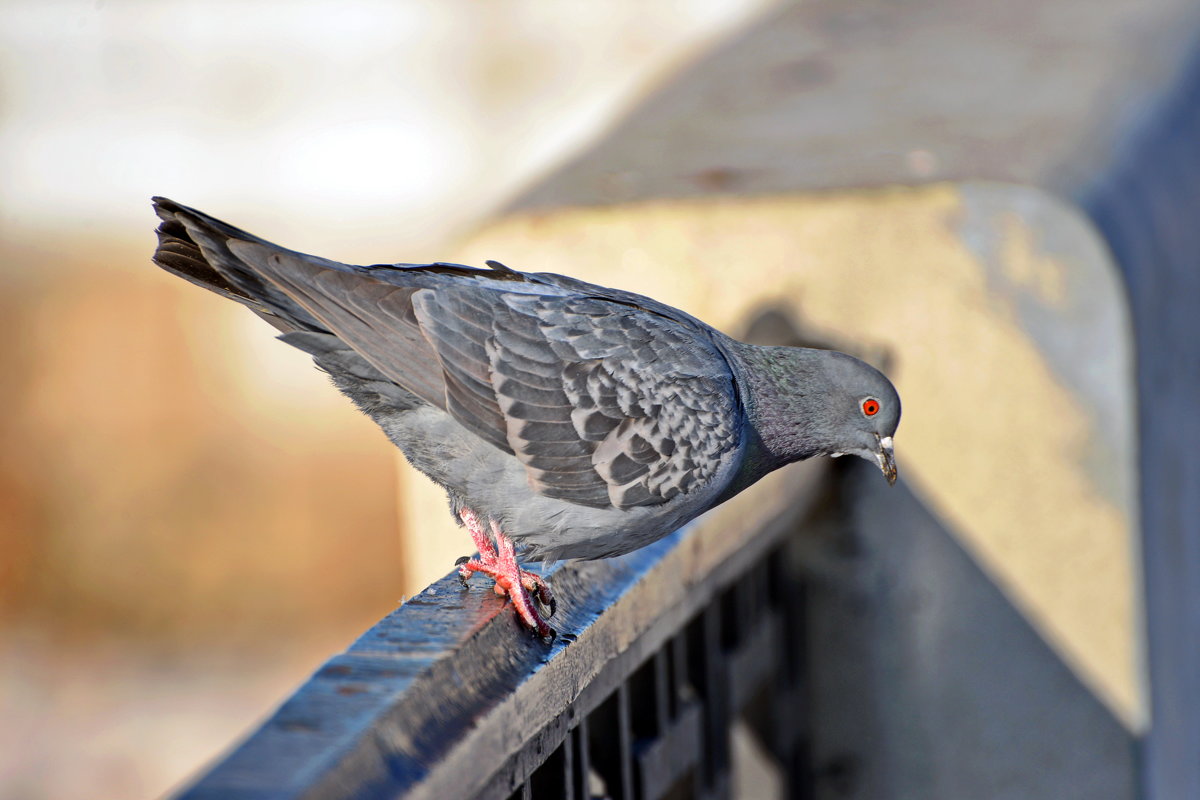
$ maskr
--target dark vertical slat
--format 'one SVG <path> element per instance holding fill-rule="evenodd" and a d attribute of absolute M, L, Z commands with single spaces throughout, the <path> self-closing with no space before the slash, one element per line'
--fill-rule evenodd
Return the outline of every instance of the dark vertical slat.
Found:
<path fill-rule="evenodd" d="M 668 646 L 664 645 L 653 657 L 652 662 L 654 688 L 655 712 L 658 735 L 662 735 L 669 725 L 672 718 L 670 704 L 671 688 L 668 676 L 669 664 L 669 657 Z"/>
<path fill-rule="evenodd" d="M 703 700 L 707 693 L 706 678 L 705 620 L 707 613 L 713 610 L 711 606 L 699 613 L 685 628 L 684 639 L 684 652 L 681 660 L 685 678 L 685 685 L 693 698 Z"/>
<path fill-rule="evenodd" d="M 677 652 L 677 642 L 680 636 L 677 634 L 664 643 L 662 650 L 663 660 L 663 679 L 665 683 L 663 690 L 663 696 L 668 720 L 674 720 L 677 716 L 680 703 L 680 684 L 678 679 Z"/>
<path fill-rule="evenodd" d="M 747 636 L 759 622 L 756 612 L 754 594 L 756 569 L 752 568 L 735 582 L 733 588 L 733 624 L 737 626 L 737 634 L 736 638 L 739 643 L 745 640 Z"/>
<path fill-rule="evenodd" d="M 570 745 L 568 732 L 568 740 L 564 740 L 530 776 L 526 783 L 532 789 L 532 797 L 538 800 L 559 800 L 570 794 L 570 777 L 568 773 L 567 762 Z"/>
<path fill-rule="evenodd" d="M 685 692 L 681 695 L 684 703 L 695 703 L 699 705 L 702 719 L 702 727 L 700 739 L 699 767 L 695 774 L 696 797 L 703 797 L 706 789 L 713 784 L 715 767 L 709 756 L 712 749 L 712 723 L 708 701 L 710 690 L 709 662 L 710 654 L 706 645 L 706 621 L 715 613 L 719 613 L 719 606 L 714 602 L 689 622 L 679 639 L 680 643 L 678 663 Z"/>
<path fill-rule="evenodd" d="M 628 687 L 623 682 L 612 695 L 598 706 L 587 719 L 590 759 L 598 774 L 604 779 L 609 796 L 614 800 L 633 800 L 632 752 L 633 738 L 630 724 Z"/>
<path fill-rule="evenodd" d="M 776 554 L 772 553 L 752 570 L 753 578 L 753 612 L 757 617 L 767 614 L 770 609 L 768 584 L 769 580 L 768 575 L 770 567 L 770 560 L 774 558 Z"/>
<path fill-rule="evenodd" d="M 671 718 L 677 718 L 683 705 L 695 699 L 695 688 L 689 681 L 688 668 L 687 625 L 685 628 L 673 637 L 670 642 L 671 681 L 672 685 L 671 700 Z"/>
<path fill-rule="evenodd" d="M 568 730 L 564 740 L 560 747 L 563 759 L 563 800 L 574 800 L 578 799 L 586 800 L 585 796 L 577 792 L 578 779 L 575 774 L 577 765 L 576 742 L 578 729 Z"/>
<path fill-rule="evenodd" d="M 774 707 L 774 726 L 779 740 L 792 743 L 787 752 L 779 754 L 785 780 L 785 792 L 789 800 L 807 800 L 813 796 L 814 786 L 811 757 L 811 744 L 807 670 L 808 666 L 808 608 L 803 581 L 784 565 L 788 562 L 782 556 L 775 567 L 784 642 L 780 662 L 780 687 L 785 696 L 792 698 L 789 709 Z"/>
<path fill-rule="evenodd" d="M 719 612 L 719 618 L 716 629 L 720 631 L 719 645 L 724 649 L 731 650 L 737 646 L 740 629 L 738 623 L 738 588 L 736 584 L 722 591 L 714 609 Z"/>
<path fill-rule="evenodd" d="M 614 800 L 631 800 L 635 797 L 634 792 L 633 746 L 634 740 L 631 721 L 629 687 L 627 682 L 619 687 L 616 694 L 617 701 L 619 736 L 620 774 L 620 795 L 614 794 Z"/>
<path fill-rule="evenodd" d="M 627 681 L 629 697 L 631 726 L 634 743 L 659 737 L 665 728 L 665 719 L 663 714 L 659 713 L 659 693 L 655 673 L 655 656 L 639 667 Z"/>
<path fill-rule="evenodd" d="M 782 595 L 783 591 L 782 585 L 788 556 L 786 547 L 779 547 L 770 553 L 766 560 L 765 583 L 766 601 L 770 608 L 780 608 L 783 602 Z"/>
<path fill-rule="evenodd" d="M 587 800 L 591 797 L 589 779 L 591 770 L 590 765 L 588 741 L 588 728 L 586 719 L 572 732 L 573 750 L 573 781 L 572 790 L 579 800 Z"/>
<path fill-rule="evenodd" d="M 596 707 L 588 716 L 585 722 L 587 730 L 588 753 L 591 767 L 603 780 L 609 795 L 619 790 L 619 756 L 616 751 L 618 747 L 616 697 L 615 692 Z"/>
<path fill-rule="evenodd" d="M 711 606 L 704 611 L 701 618 L 703 635 L 702 641 L 703 659 L 706 757 L 704 761 L 704 770 L 706 781 L 706 796 L 715 798 L 728 796 L 730 767 L 729 722 L 725 692 L 722 618 L 728 615 L 726 602 L 733 599 L 727 592 L 720 602 Z"/>

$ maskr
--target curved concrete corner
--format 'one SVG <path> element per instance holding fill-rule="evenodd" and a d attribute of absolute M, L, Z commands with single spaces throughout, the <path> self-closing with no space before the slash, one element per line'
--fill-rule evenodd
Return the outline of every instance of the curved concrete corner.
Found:
<path fill-rule="evenodd" d="M 758 308 L 785 308 L 822 338 L 851 348 L 886 349 L 906 409 L 897 439 L 903 477 L 930 512 L 975 561 L 976 592 L 995 592 L 1022 623 L 990 629 L 988 618 L 978 619 L 979 635 L 996 643 L 1011 663 L 1043 664 L 1050 652 L 1080 689 L 1067 696 L 1029 676 L 1005 706 L 988 714 L 996 727 L 1018 730 L 1030 704 L 1058 698 L 1042 715 L 1084 721 L 1101 708 L 1129 745 L 1144 719 L 1145 705 L 1139 677 L 1132 368 L 1129 328 L 1120 282 L 1102 240 L 1082 214 L 1042 190 L 1010 184 L 970 183 L 735 199 L 698 199 L 514 214 L 477 233 L 459 255 L 468 263 L 496 257 L 524 269 L 557 271 L 654 295 L 731 331 Z M 916 667 L 935 652 L 945 672 L 979 657 L 960 638 L 927 634 L 917 641 L 888 640 L 886 658 Z M 898 504 L 889 514 L 868 516 L 876 535 L 905 535 L 914 505 Z M 961 561 L 950 561 L 945 575 L 929 568 L 920 576 L 931 594 L 962 584 Z M 922 696 L 924 715 L 949 718 L 970 696 Z M 887 606 L 891 596 L 882 584 L 859 598 L 868 605 Z M 1059 732 L 1085 742 L 1098 728 L 1091 723 Z M 891 707 L 913 713 L 899 686 Z M 845 661 L 826 648 L 830 670 L 844 670 Z M 996 692 L 976 684 L 981 700 Z M 887 563 L 873 563 L 878 575 L 887 574 Z M 949 739 L 964 734 L 945 726 Z"/>
<path fill-rule="evenodd" d="M 865 550 L 846 572 L 837 545 L 812 547 L 828 610 L 845 600 L 894 625 L 864 629 L 876 644 L 864 657 L 895 666 L 890 694 L 869 682 L 829 698 L 875 697 L 875 727 L 862 730 L 853 760 L 884 787 L 916 774 L 922 797 L 1200 797 L 1200 555 L 1194 519 L 1200 518 L 1199 418 L 1194 414 L 1200 335 L 1194 305 L 1200 286 L 1200 11 L 1188 2 L 920 0 L 818 0 L 780 6 L 661 88 L 596 144 L 513 202 L 510 213 L 465 243 L 461 260 L 498 259 L 523 269 L 558 271 L 656 296 L 735 333 L 745 314 L 765 306 L 787 308 L 822 337 L 863 353 L 888 350 L 906 410 L 897 442 L 911 492 L 863 501 L 857 545 Z M 959 771 L 955 747 L 897 747 L 895 737 L 916 729 L 993 755 Z M 928 534 L 944 553 L 913 572 L 906 554 Z M 861 676 L 836 649 L 816 643 L 828 669 Z M 815 745 L 833 776 L 845 762 L 818 730 Z M 1047 754 L 1018 779 L 1019 759 L 1035 754 L 1019 742 L 1041 742 Z M 915 680 L 934 666 L 950 679 L 944 692 Z M 923 609 L 958 602 L 944 626 Z M 1002 657 L 1003 669 L 971 669 L 983 653 Z M 871 796 L 835 786 L 832 777 L 821 797 Z M 1069 788 L 1095 786 L 1094 775 L 1108 775 L 1102 796 Z M 1070 743 L 1071 757 L 1054 758 L 1054 742 Z M 1078 684 L 1060 692 L 1063 674 Z M 1043 735 L 1019 738 L 1033 724 Z"/>

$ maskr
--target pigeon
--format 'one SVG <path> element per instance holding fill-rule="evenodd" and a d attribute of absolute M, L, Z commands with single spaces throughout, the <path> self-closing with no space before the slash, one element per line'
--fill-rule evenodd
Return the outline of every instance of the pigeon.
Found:
<path fill-rule="evenodd" d="M 309 354 L 339 390 L 380 426 L 413 466 L 446 490 L 452 514 L 467 529 L 479 553 L 457 564 L 463 584 L 476 572 L 490 577 L 526 627 L 547 642 L 556 634 L 543 618 L 554 615 L 554 596 L 541 576 L 520 567 L 519 561 L 617 557 L 652 543 L 786 464 L 821 455 L 855 455 L 877 464 L 890 484 L 895 482 L 894 438 L 902 406 L 889 378 L 857 358 L 831 350 L 751 345 L 732 339 L 687 313 L 644 296 L 551 273 L 522 273 L 490 260 L 483 268 L 451 263 L 349 265 L 285 249 L 193 209 L 156 196 L 158 246 L 152 260 L 166 271 L 244 305 L 276 328 L 282 341 Z"/>

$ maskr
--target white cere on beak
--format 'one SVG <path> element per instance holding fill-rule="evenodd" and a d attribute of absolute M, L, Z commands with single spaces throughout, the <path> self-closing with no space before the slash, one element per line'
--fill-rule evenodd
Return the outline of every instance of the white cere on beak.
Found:
<path fill-rule="evenodd" d="M 894 444 L 893 437 L 889 436 L 880 439 L 880 444 L 883 449 L 888 450 L 894 450 Z"/>

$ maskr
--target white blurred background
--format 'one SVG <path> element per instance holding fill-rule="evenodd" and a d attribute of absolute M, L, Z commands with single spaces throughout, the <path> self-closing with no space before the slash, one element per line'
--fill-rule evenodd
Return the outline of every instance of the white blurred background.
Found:
<path fill-rule="evenodd" d="M 153 268 L 151 195 L 162 193 L 293 248 L 362 263 L 443 259 L 456 238 L 553 165 L 604 132 L 636 99 L 765 10 L 769 0 L 680 0 L 676 2 L 311 2 L 7 0 L 0 8 L 0 457 L 0 797 L 157 797 L 202 767 L 319 664 L 430 577 L 405 571 L 395 505 L 396 459 L 383 437 L 330 388 L 305 357 L 271 341 L 272 331 L 249 314 Z"/>
<path fill-rule="evenodd" d="M 647 4 L 627 0 L 597 4 L 526 2 L 256 2 L 93 2 L 8 0 L 3 11 L 4 124 L 0 136 L 5 230 L 9 235 L 60 224 L 137 228 L 149 193 L 177 195 L 194 206 L 218 203 L 229 216 L 254 214 L 286 236 L 339 242 L 348 249 L 428 247 L 493 207 L 532 177 L 604 130 L 620 111 L 711 43 L 767 5 L 766 0 L 685 0 Z"/>

